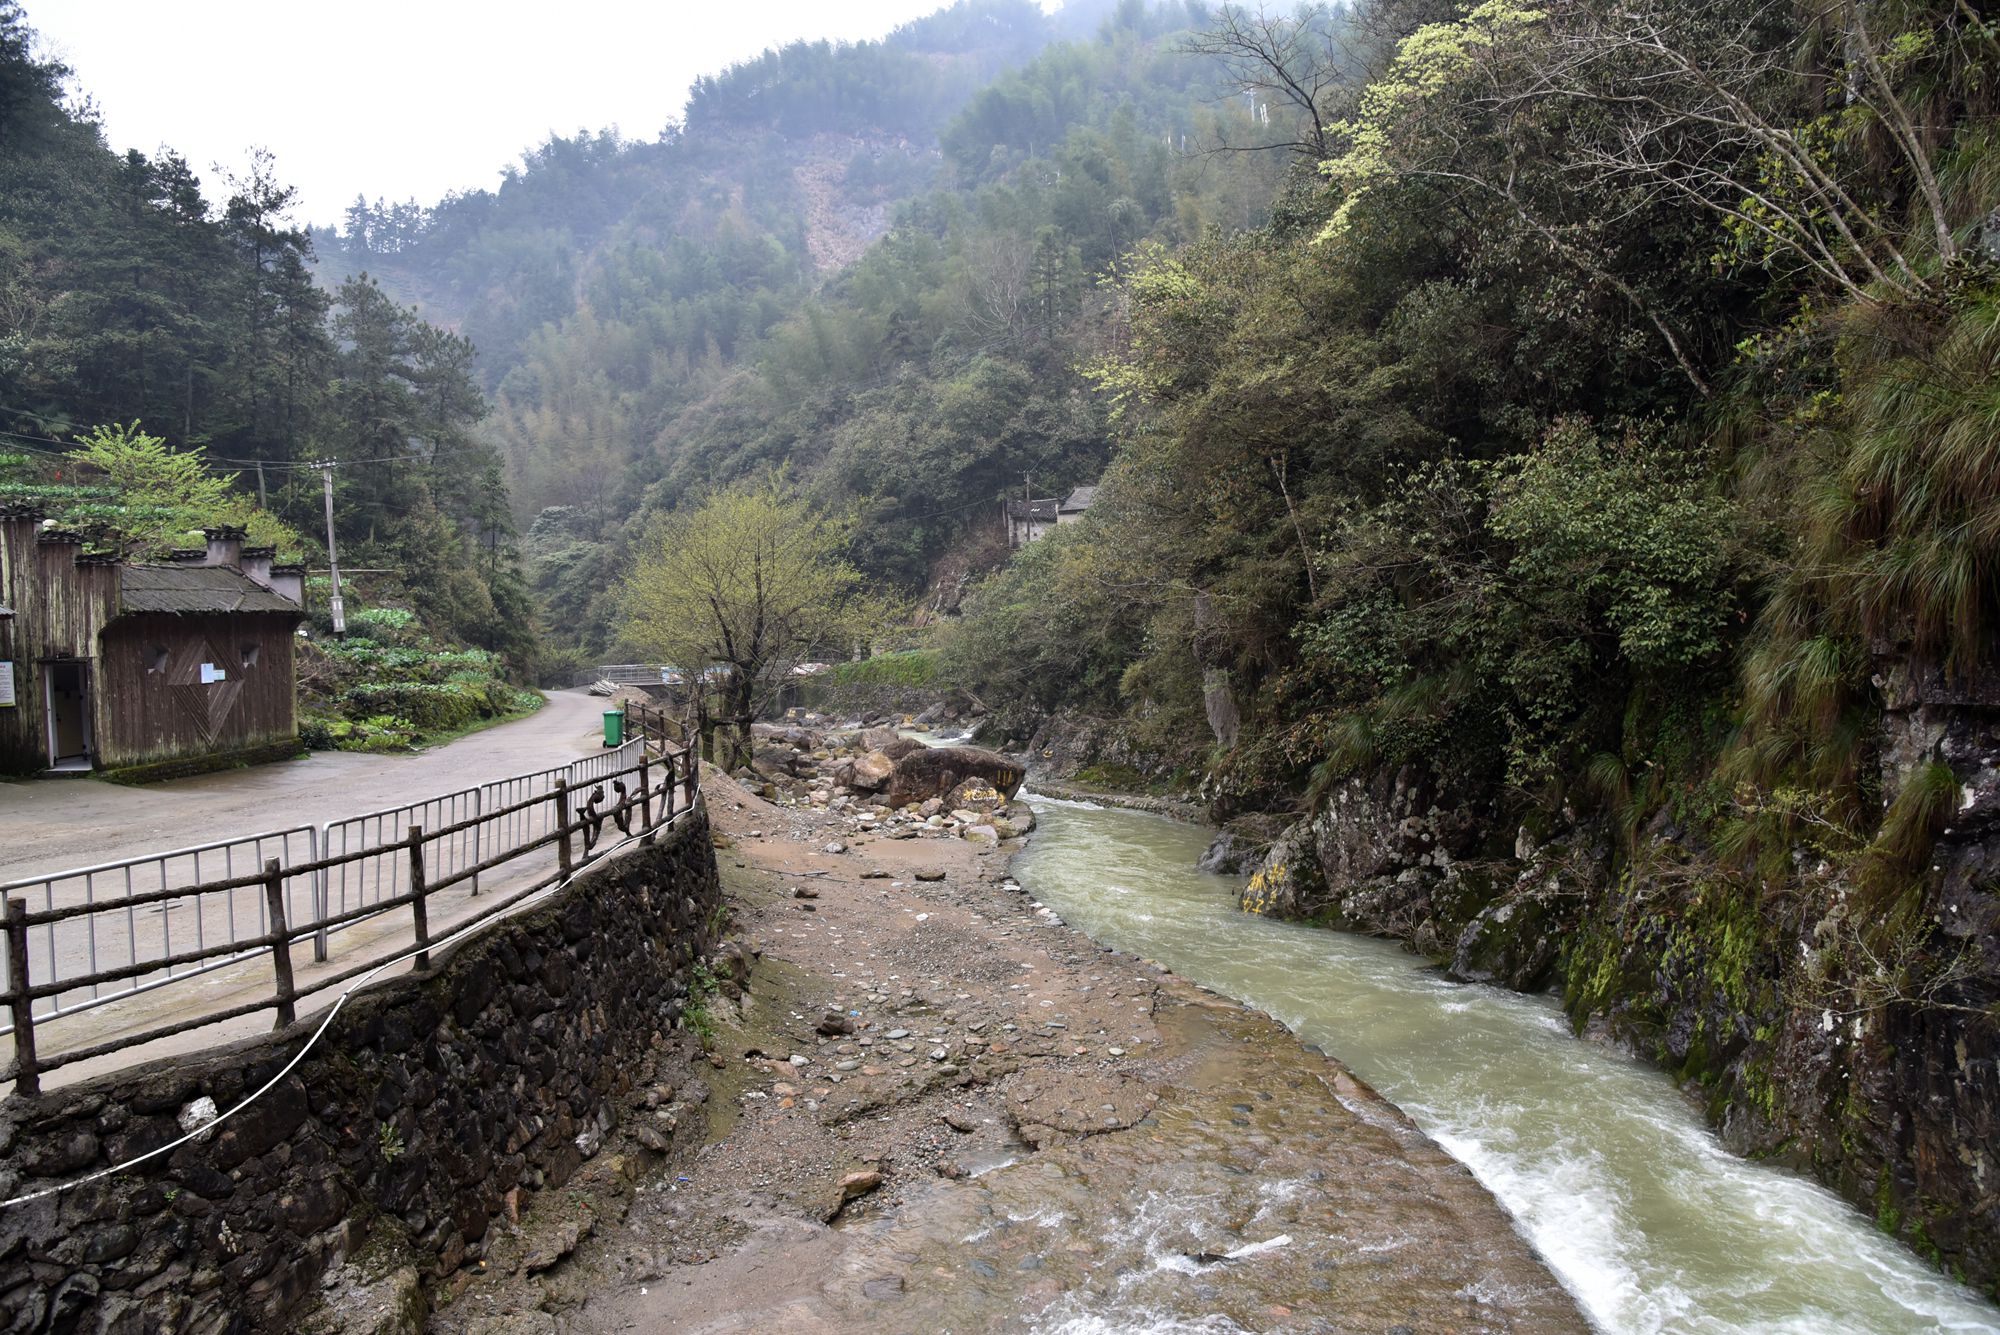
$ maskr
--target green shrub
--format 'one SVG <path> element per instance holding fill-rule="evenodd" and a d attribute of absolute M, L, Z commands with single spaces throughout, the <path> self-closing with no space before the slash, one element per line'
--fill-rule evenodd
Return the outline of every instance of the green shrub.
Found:
<path fill-rule="evenodd" d="M 359 631 L 378 639 L 395 641 L 418 626 L 415 613 L 403 608 L 379 607 L 358 610 L 347 616 L 347 622 L 350 632 Z"/>
<path fill-rule="evenodd" d="M 917 688 L 934 684 L 941 676 L 941 664 L 937 653 L 924 649 L 914 649 L 881 654 L 856 662 L 838 664 L 831 674 L 834 681 L 842 685 L 873 685 Z"/>
<path fill-rule="evenodd" d="M 469 726 L 490 713 L 485 694 L 461 686 L 422 682 L 369 682 L 350 687 L 344 696 L 354 709 L 372 714 L 391 713 L 408 719 L 419 731 L 430 732 L 455 731 Z"/>

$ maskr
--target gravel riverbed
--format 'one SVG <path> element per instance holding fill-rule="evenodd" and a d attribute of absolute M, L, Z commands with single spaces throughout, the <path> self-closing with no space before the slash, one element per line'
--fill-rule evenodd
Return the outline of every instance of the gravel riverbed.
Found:
<path fill-rule="evenodd" d="M 621 1122 L 577 1178 L 492 1230 L 482 1263 L 440 1282 L 430 1329 L 479 1335 L 601 1331 L 1156 1330 L 1583 1331 L 1575 1306 L 1486 1191 L 1382 1098 L 1266 1018 L 1178 980 L 1154 964 L 1100 948 L 1031 899 L 1006 872 L 1015 845 L 868 836 L 834 814 L 766 802 L 714 772 L 704 780 L 733 918 L 705 1028 L 666 1037 Z"/>

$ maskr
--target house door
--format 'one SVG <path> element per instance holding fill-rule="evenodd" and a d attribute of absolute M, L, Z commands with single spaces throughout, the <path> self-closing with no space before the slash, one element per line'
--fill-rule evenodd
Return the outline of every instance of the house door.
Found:
<path fill-rule="evenodd" d="M 44 663 L 44 678 L 46 685 L 47 723 L 50 763 L 53 768 L 89 767 L 91 744 L 87 664 L 77 659 Z"/>

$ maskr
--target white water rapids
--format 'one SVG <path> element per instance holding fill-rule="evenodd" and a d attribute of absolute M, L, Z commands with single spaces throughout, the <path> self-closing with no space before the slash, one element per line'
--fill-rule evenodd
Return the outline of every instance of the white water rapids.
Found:
<path fill-rule="evenodd" d="M 2000 1332 L 2000 1310 L 1932 1269 L 1831 1193 L 1794 1173 L 1732 1156 L 1663 1073 L 1573 1036 L 1551 1000 L 1451 982 L 1393 944 L 1243 915 L 1233 908 L 1237 881 L 1193 871 L 1207 834 L 1160 817 L 1028 795 L 1040 827 L 1015 869 L 1028 892 L 1103 944 L 1158 960 L 1193 981 L 1262 1009 L 1345 1063 L 1400 1106 L 1492 1190 L 1600 1330 L 1622 1334 L 1741 1332 L 1769 1335 L 1898 1335 L 1902 1332 Z M 1125 1313 L 1071 1312 L 1050 1330 L 1228 1330 L 1202 1321 L 1138 1322 Z"/>

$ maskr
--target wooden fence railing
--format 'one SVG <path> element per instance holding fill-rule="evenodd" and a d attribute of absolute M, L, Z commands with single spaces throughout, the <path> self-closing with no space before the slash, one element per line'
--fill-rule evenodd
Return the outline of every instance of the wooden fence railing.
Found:
<path fill-rule="evenodd" d="M 46 1072 L 264 1010 L 275 1010 L 278 1028 L 295 1021 L 298 1002 L 414 952 L 415 968 L 429 968 L 430 910 L 440 894 L 526 857 L 553 845 L 555 870 L 479 902 L 480 910 L 451 923 L 450 934 L 493 919 L 533 894 L 561 882 L 608 850 L 607 826 L 646 842 L 695 805 L 699 776 L 698 752 L 664 748 L 664 721 L 640 716 L 637 736 L 662 746 L 657 759 L 639 746 L 638 760 L 574 785 L 559 777 L 549 790 L 426 828 L 412 823 L 401 838 L 291 863 L 269 856 L 255 872 L 88 902 L 31 909 L 26 899 L 7 897 L 0 926 L 7 964 L 0 1006 L 9 1014 L 15 1054 L 0 1072 L 18 1094 L 35 1095 Z M 270 959 L 271 989 L 243 1002 L 52 1054 L 39 1051 L 36 1028 L 63 1011 L 36 1015 L 37 1002 L 56 1004 L 63 995 L 162 976 L 167 983 L 190 977 L 204 964 L 252 958 L 266 951 Z M 143 913 L 193 909 L 193 922 L 202 922 L 207 901 L 222 902 L 233 919 L 239 893 L 259 891 L 262 933 L 231 932 L 218 942 L 173 952 L 170 938 L 159 953 L 83 973 L 63 971 L 51 946 L 43 978 L 34 977 L 29 933 L 42 927 L 53 942 L 55 925 L 80 923 L 91 940 Z M 357 961 L 300 985 L 294 969 L 293 946 L 317 942 L 322 950 L 329 932 L 402 908 L 410 910 L 412 934 L 382 944 Z M 371 862 L 400 860 L 399 891 L 347 909 L 293 915 L 291 904 L 316 902 L 311 888 L 327 884 L 327 872 Z M 490 836 L 476 861 L 435 856 L 474 827 L 519 833 L 513 837 Z M 288 895 L 288 881 L 306 887 L 303 896 Z"/>
<path fill-rule="evenodd" d="M 623 706 L 626 720 L 625 735 L 628 739 L 643 740 L 663 750 L 688 746 L 693 728 L 687 721 L 658 706 L 634 701 Z"/>

